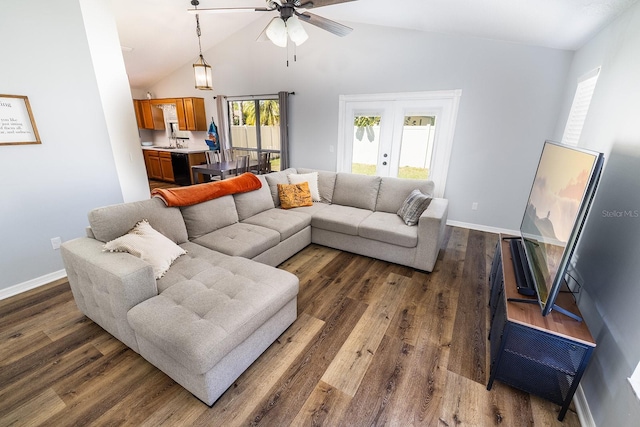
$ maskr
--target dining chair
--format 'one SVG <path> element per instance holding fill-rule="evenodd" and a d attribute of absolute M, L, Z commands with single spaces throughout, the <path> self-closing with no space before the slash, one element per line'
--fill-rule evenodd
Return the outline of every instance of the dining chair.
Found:
<path fill-rule="evenodd" d="M 221 160 L 221 153 L 217 151 L 214 151 L 210 150 L 205 152 L 206 158 L 206 160 L 208 164 L 215 163 L 219 163 Z"/>
<path fill-rule="evenodd" d="M 249 155 L 245 155 L 241 156 L 237 156 L 236 159 L 236 175 L 241 175 L 241 174 L 249 171 Z"/>
<path fill-rule="evenodd" d="M 221 161 L 221 156 L 220 152 L 211 150 L 205 152 L 206 160 L 207 164 L 218 163 Z M 221 180 L 221 177 L 217 175 L 209 175 L 211 181 L 217 180 Z"/>
<path fill-rule="evenodd" d="M 233 149 L 229 148 L 228 148 L 221 151 L 221 160 L 224 161 L 230 161 L 234 160 L 234 154 Z"/>
<path fill-rule="evenodd" d="M 258 165 L 251 169 L 252 172 L 258 174 L 266 174 L 271 172 L 271 167 L 270 160 L 271 152 L 261 152 L 258 158 Z"/>

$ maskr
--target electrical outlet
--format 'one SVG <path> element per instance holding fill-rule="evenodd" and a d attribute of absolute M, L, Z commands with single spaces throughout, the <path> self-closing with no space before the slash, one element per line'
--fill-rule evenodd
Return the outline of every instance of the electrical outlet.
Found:
<path fill-rule="evenodd" d="M 332 153 L 334 152 L 334 145 L 329 145 L 329 152 Z"/>
<path fill-rule="evenodd" d="M 61 242 L 61 238 L 59 237 L 55 237 L 51 239 L 51 244 L 53 249 L 56 250 L 60 248 Z"/>
<path fill-rule="evenodd" d="M 474 202 L 472 203 L 472 207 L 471 209 L 475 211 L 478 210 L 478 202 Z"/>

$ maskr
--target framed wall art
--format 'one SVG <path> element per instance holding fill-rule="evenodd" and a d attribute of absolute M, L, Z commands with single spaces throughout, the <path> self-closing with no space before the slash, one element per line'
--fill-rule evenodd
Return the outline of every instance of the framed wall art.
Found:
<path fill-rule="evenodd" d="M 41 144 L 40 139 L 27 96 L 0 94 L 0 145 Z"/>

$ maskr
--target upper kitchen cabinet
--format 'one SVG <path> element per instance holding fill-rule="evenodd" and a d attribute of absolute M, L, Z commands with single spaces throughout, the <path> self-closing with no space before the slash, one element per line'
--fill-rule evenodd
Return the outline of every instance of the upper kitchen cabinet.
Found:
<path fill-rule="evenodd" d="M 170 104 L 175 105 L 178 124 L 178 129 L 182 131 L 207 131 L 207 123 L 204 102 L 204 98 L 195 98 L 166 98 L 147 100 L 134 100 L 134 104 L 138 126 L 140 129 L 164 130 L 165 126 L 162 105 Z"/>
<path fill-rule="evenodd" d="M 207 122 L 203 98 L 176 98 L 176 109 L 178 121 L 178 126 L 180 130 L 197 131 L 207 131 Z"/>
<path fill-rule="evenodd" d="M 157 106 L 155 102 L 149 100 L 134 100 L 134 106 L 138 127 L 142 129 L 160 130 L 164 130 L 165 128 L 164 118 L 162 109 Z"/>

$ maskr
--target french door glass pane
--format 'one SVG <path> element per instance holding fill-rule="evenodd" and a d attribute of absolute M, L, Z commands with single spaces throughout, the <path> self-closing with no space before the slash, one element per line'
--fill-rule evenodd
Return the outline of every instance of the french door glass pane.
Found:
<path fill-rule="evenodd" d="M 380 141 L 380 124 L 381 116 L 355 115 L 353 128 L 354 136 L 353 140 L 352 173 L 368 175 L 376 175 L 376 170 L 377 166 Z"/>
<path fill-rule="evenodd" d="M 404 125 L 402 129 L 402 135 L 399 161 L 398 178 L 426 179 L 429 177 L 429 170 L 431 162 L 435 132 L 436 116 L 421 116 L 411 115 L 404 117 Z"/>

